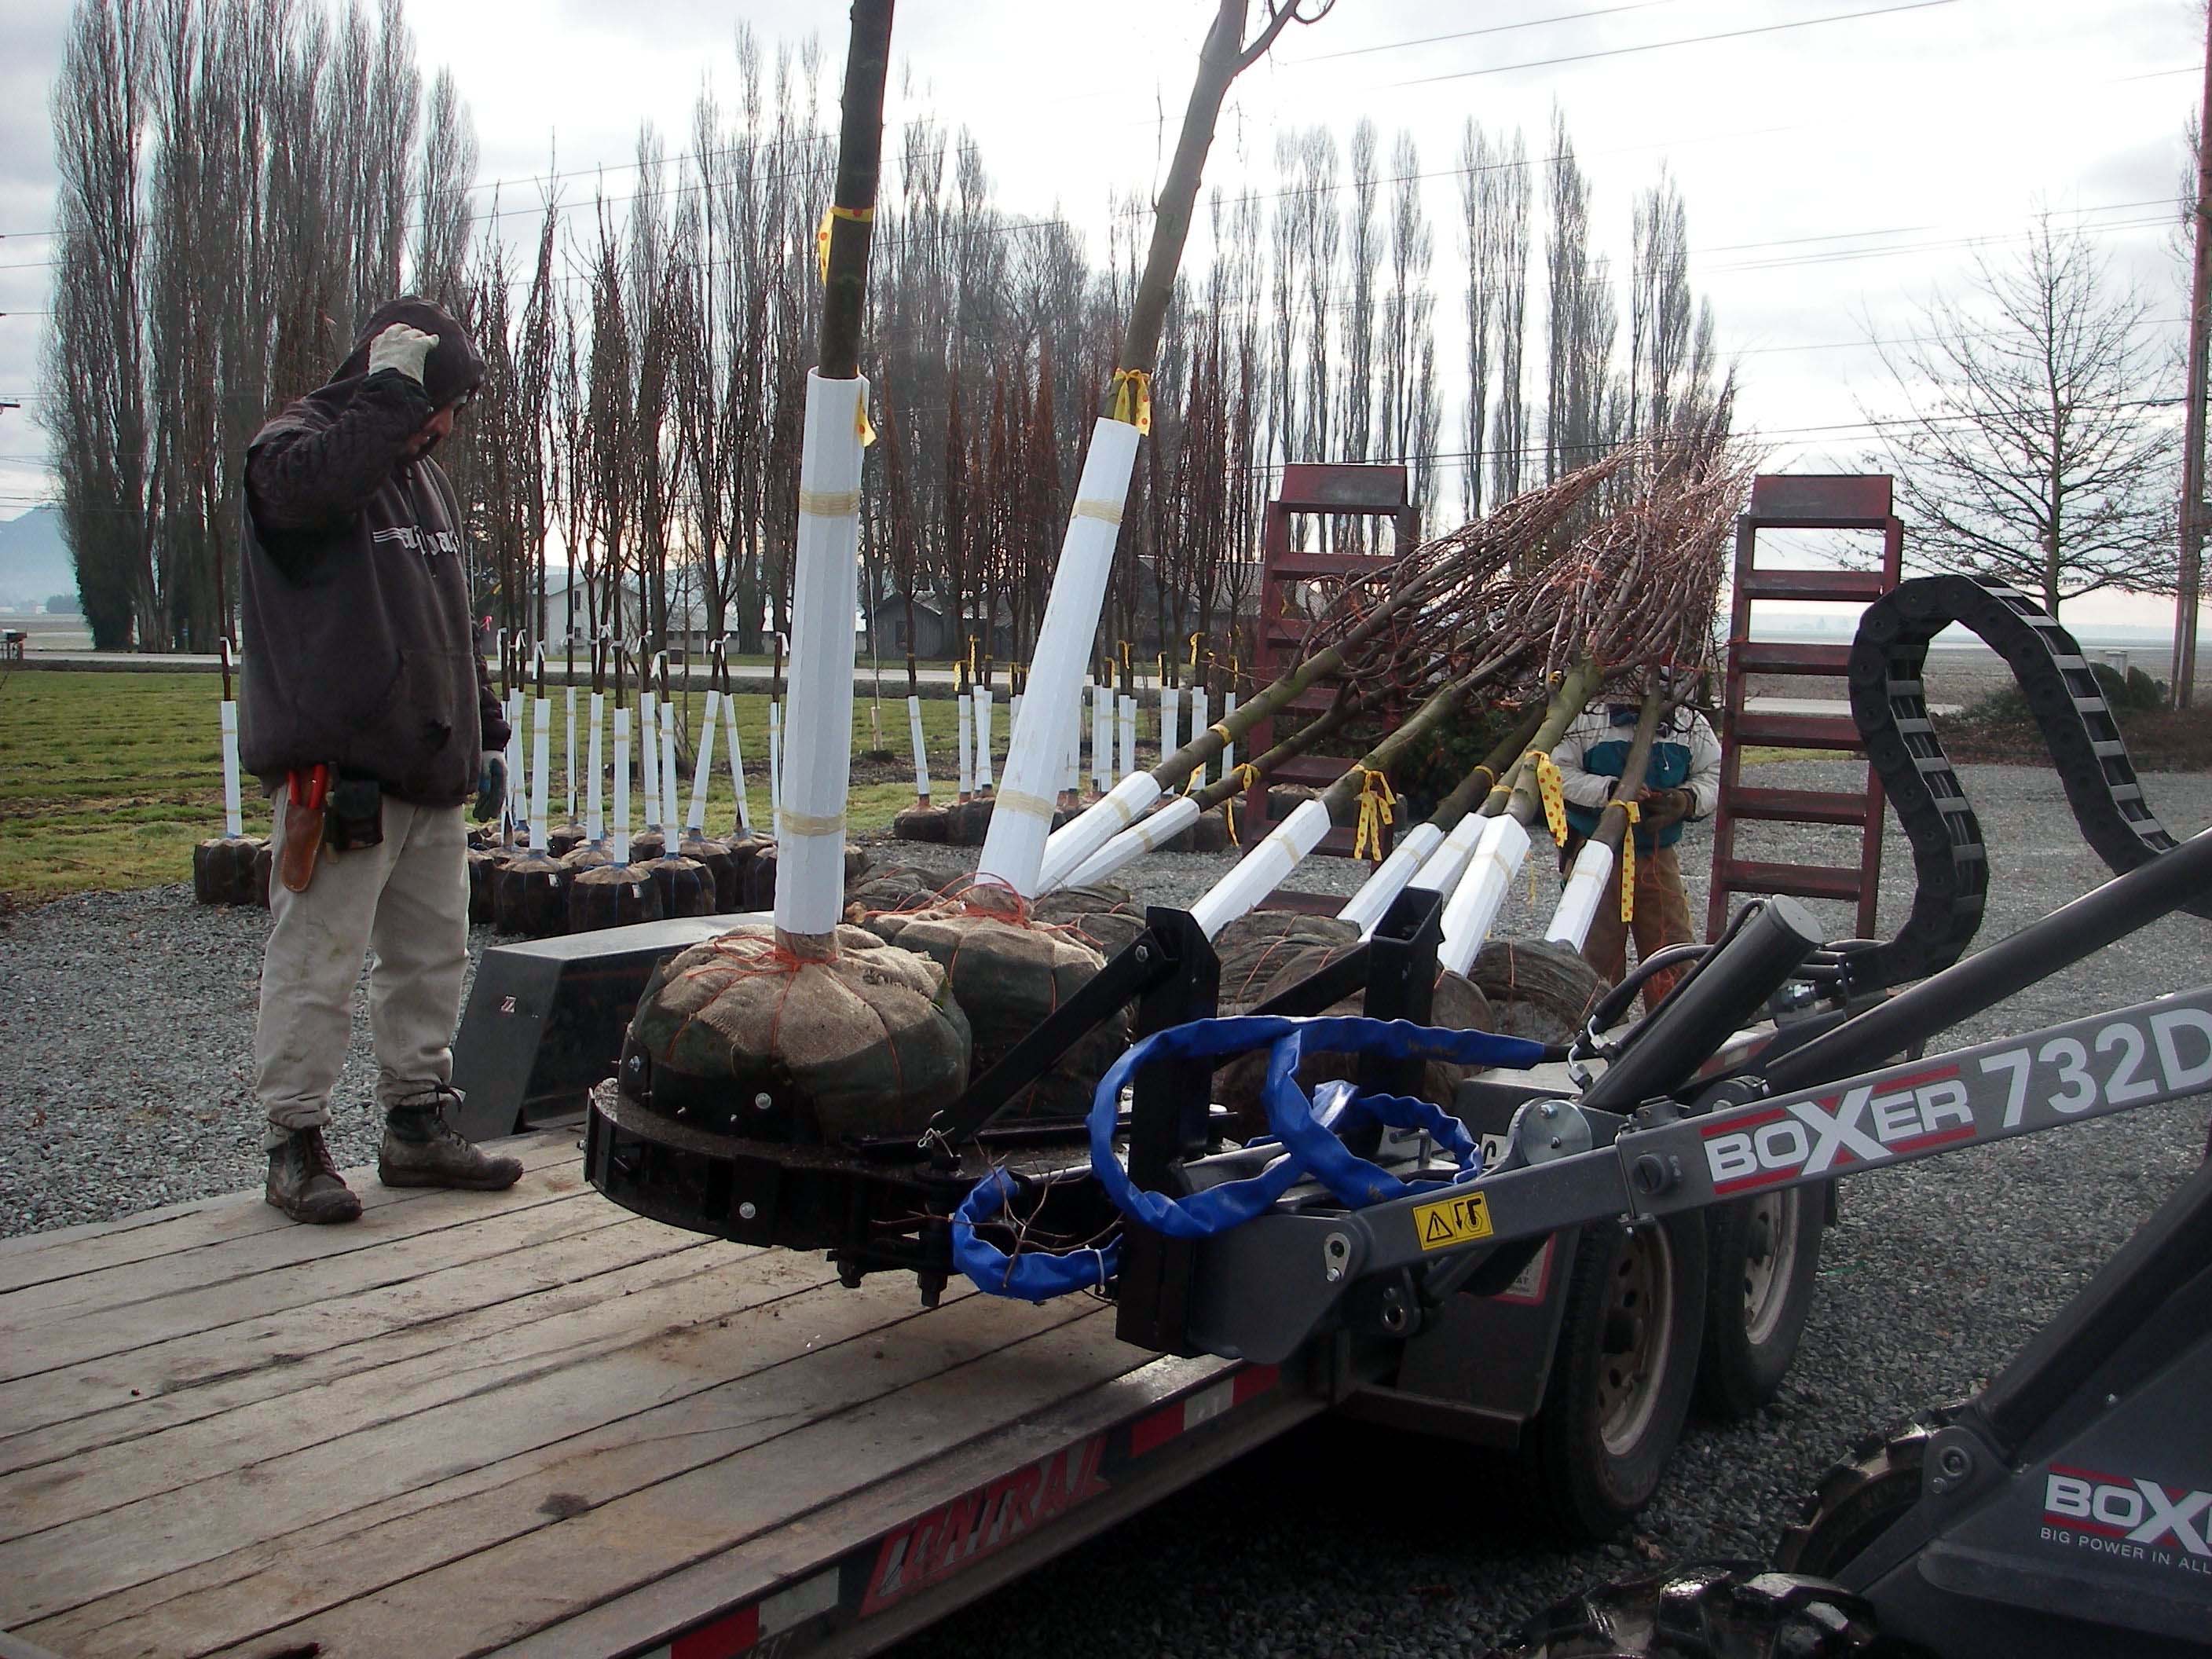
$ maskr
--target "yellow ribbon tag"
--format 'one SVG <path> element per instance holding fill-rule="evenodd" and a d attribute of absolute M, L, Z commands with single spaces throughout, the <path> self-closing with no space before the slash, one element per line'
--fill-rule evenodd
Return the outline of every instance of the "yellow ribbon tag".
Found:
<path fill-rule="evenodd" d="M 1626 813 L 1629 828 L 1623 839 L 1620 860 L 1621 919 L 1625 925 L 1633 920 L 1636 855 L 1635 830 L 1640 821 L 1640 806 L 1635 800 L 1619 803 Z"/>
<path fill-rule="evenodd" d="M 1362 768 L 1362 787 L 1358 800 L 1359 811 L 1352 857 L 1369 857 L 1371 861 L 1379 862 L 1384 853 L 1382 829 L 1393 822 L 1395 797 L 1385 774 L 1379 769 Z"/>
<path fill-rule="evenodd" d="M 1241 848 L 1237 824 L 1237 807 L 1243 793 L 1257 785 L 1259 775 L 1255 766 L 1248 763 L 1237 765 L 1231 774 L 1241 786 L 1238 791 L 1230 795 L 1224 802 L 1224 817 L 1231 844 Z"/>
<path fill-rule="evenodd" d="M 1561 775 L 1547 751 L 1530 750 L 1528 757 L 1534 765 L 1540 794 L 1547 825 L 1557 844 L 1564 846 L 1568 839 L 1569 829 L 1565 814 Z"/>
<path fill-rule="evenodd" d="M 1146 371 L 1133 369 L 1116 369 L 1112 384 L 1115 398 L 1113 418 L 1125 423 L 1133 424 L 1140 434 L 1149 434 L 1151 427 L 1150 376 Z"/>
<path fill-rule="evenodd" d="M 826 208 L 817 228 L 817 236 L 818 280 L 826 283 L 829 270 L 833 222 L 840 218 L 858 223 L 871 223 L 874 213 L 872 208 L 857 209 L 847 208 L 833 204 Z M 872 438 L 864 439 L 864 443 L 872 441 Z"/>
<path fill-rule="evenodd" d="M 855 399 L 855 433 L 863 448 L 872 445 L 877 441 L 877 434 L 871 422 L 866 405 L 865 398 Z"/>

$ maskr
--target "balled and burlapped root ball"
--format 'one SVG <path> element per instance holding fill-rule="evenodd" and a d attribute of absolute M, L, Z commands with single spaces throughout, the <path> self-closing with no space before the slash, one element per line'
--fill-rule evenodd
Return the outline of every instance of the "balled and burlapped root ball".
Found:
<path fill-rule="evenodd" d="M 1104 883 L 1060 887 L 1033 902 L 1030 912 L 1033 920 L 1066 927 L 1109 961 L 1136 939 L 1144 928 L 1143 907 L 1133 900 L 1127 890 L 1116 884 Z"/>
<path fill-rule="evenodd" d="M 712 884 L 712 913 L 733 913 L 741 908 L 742 895 L 736 863 L 726 840 L 687 831 L 678 846 L 678 855 L 698 863 L 705 869 Z"/>
<path fill-rule="evenodd" d="M 769 924 L 745 924 L 676 956 L 655 972 L 631 1024 L 631 1039 L 652 1064 L 657 1099 L 665 1089 L 689 1102 L 720 1103 L 726 1117 L 703 1126 L 744 1130 L 763 1096 L 772 1111 L 753 1121 L 788 1125 L 798 1138 L 833 1143 L 871 1137 L 917 1134 L 968 1087 L 970 1067 L 970 1027 L 940 965 L 920 954 L 891 946 L 861 928 L 839 926 L 834 957 L 800 957 L 780 946 Z"/>
<path fill-rule="evenodd" d="M 704 864 L 685 857 L 672 854 L 651 860 L 641 866 L 660 894 L 663 916 L 670 918 L 706 916 L 716 914 L 714 877 Z"/>
<path fill-rule="evenodd" d="M 1038 922 L 1018 896 L 1002 885 L 963 878 L 963 884 L 927 909 L 876 915 L 868 921 L 872 932 L 941 966 L 974 1033 L 974 1073 L 979 1078 L 997 1065 L 1020 1041 L 1099 972 L 1104 957 L 1066 927 Z M 1127 1046 L 1127 1014 L 1120 1012 L 1074 1044 L 1050 1070 L 1008 1104 L 1008 1118 L 1078 1118 L 1088 1110 L 1097 1082 Z"/>
<path fill-rule="evenodd" d="M 1548 941 L 1492 939 L 1482 945 L 1468 975 L 1489 1000 L 1497 1024 L 1489 1028 L 1497 1033 L 1553 1044 L 1570 1042 L 1608 984 L 1575 949 Z"/>
<path fill-rule="evenodd" d="M 255 903 L 254 878 L 256 856 L 263 843 L 259 838 L 243 836 L 218 837 L 200 842 L 194 847 L 193 884 L 195 902 L 204 905 L 237 905 Z"/>
<path fill-rule="evenodd" d="M 555 858 L 563 858 L 586 842 L 586 832 L 583 826 L 572 823 L 551 828 L 549 832 L 548 842 L 549 850 Z"/>
<path fill-rule="evenodd" d="M 1216 948 L 1223 956 L 1221 1010 L 1224 1014 L 1245 1012 L 1325 969 L 1358 947 L 1359 927 L 1334 918 L 1255 913 L 1224 928 Z M 1262 1050 L 1237 1056 L 1215 1073 L 1215 1098 L 1229 1111 L 1238 1133 L 1247 1137 L 1267 1132 L 1263 1093 L 1268 1054 Z M 1441 969 L 1432 992 L 1429 1025 L 1462 1030 L 1492 1030 L 1492 1011 L 1486 996 L 1468 977 Z M 1334 1052 L 1307 1054 L 1297 1078 L 1308 1093 L 1325 1081 L 1352 1079 L 1357 1075 L 1358 1057 Z M 1423 1097 L 1449 1109 L 1454 1087 L 1474 1068 L 1433 1060 L 1425 1066 L 1419 1091 Z M 1355 992 L 1322 1011 L 1327 1016 L 1356 1016 L 1363 1012 L 1364 998 Z"/>
<path fill-rule="evenodd" d="M 899 812 L 892 820 L 891 833 L 896 839 L 922 843 L 945 844 L 950 837 L 949 813 L 943 807 L 917 805 Z"/>
<path fill-rule="evenodd" d="M 495 928 L 501 933 L 532 939 L 557 935 L 568 932 L 568 888 L 576 873 L 549 853 L 532 852 L 508 860 L 491 878 Z"/>
<path fill-rule="evenodd" d="M 843 919 L 848 924 L 866 927 L 878 916 L 928 909 L 939 902 L 939 878 L 913 866 L 895 864 L 870 869 L 846 888 Z"/>
<path fill-rule="evenodd" d="M 498 872 L 511 858 L 508 850 L 498 848 L 471 846 L 465 854 L 469 896 L 469 919 L 471 924 L 493 925 L 495 921 L 495 880 Z"/>
<path fill-rule="evenodd" d="M 640 864 L 617 865 L 609 862 L 579 870 L 568 886 L 568 933 L 576 933 L 662 920 L 665 916 L 662 896 L 647 869 Z"/>
<path fill-rule="evenodd" d="M 994 800 L 992 797 L 978 796 L 945 809 L 947 841 L 951 846 L 980 847 L 985 843 L 994 809 Z"/>

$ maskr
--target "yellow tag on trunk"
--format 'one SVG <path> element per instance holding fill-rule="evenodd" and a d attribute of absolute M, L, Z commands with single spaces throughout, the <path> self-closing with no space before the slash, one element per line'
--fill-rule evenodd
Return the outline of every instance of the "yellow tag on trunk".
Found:
<path fill-rule="evenodd" d="M 1634 908 L 1635 866 L 1636 854 L 1635 830 L 1640 820 L 1640 806 L 1636 801 L 1621 802 L 1629 826 L 1622 842 L 1620 875 L 1620 914 L 1623 923 L 1632 921 Z"/>
<path fill-rule="evenodd" d="M 1540 795 L 1547 825 L 1557 844 L 1564 846 L 1568 839 L 1569 830 L 1565 813 L 1561 775 L 1547 751 L 1530 750 L 1528 757 L 1534 765 Z"/>

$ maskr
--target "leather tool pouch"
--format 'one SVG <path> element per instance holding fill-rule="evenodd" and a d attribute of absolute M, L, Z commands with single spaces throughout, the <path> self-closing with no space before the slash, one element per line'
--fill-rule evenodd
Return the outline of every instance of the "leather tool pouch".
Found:
<path fill-rule="evenodd" d="M 303 771 L 295 770 L 289 775 L 289 794 L 283 824 L 283 836 L 276 860 L 276 874 L 284 887 L 294 893 L 305 892 L 312 881 L 318 851 L 324 838 L 328 769 L 319 766 Z"/>
<path fill-rule="evenodd" d="M 324 841 L 332 852 L 343 852 L 376 846 L 383 841 L 381 824 L 381 787 L 374 778 L 344 778 L 334 785 L 330 792 L 325 815 Z"/>

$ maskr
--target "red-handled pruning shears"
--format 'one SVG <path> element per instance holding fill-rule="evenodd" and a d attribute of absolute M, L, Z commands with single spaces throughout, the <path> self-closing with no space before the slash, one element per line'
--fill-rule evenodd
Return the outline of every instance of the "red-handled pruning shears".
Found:
<path fill-rule="evenodd" d="M 329 792 L 331 768 L 327 763 L 318 763 L 307 769 L 295 769 L 289 772 L 288 783 L 289 805 L 310 811 L 320 811 L 325 807 Z"/>

